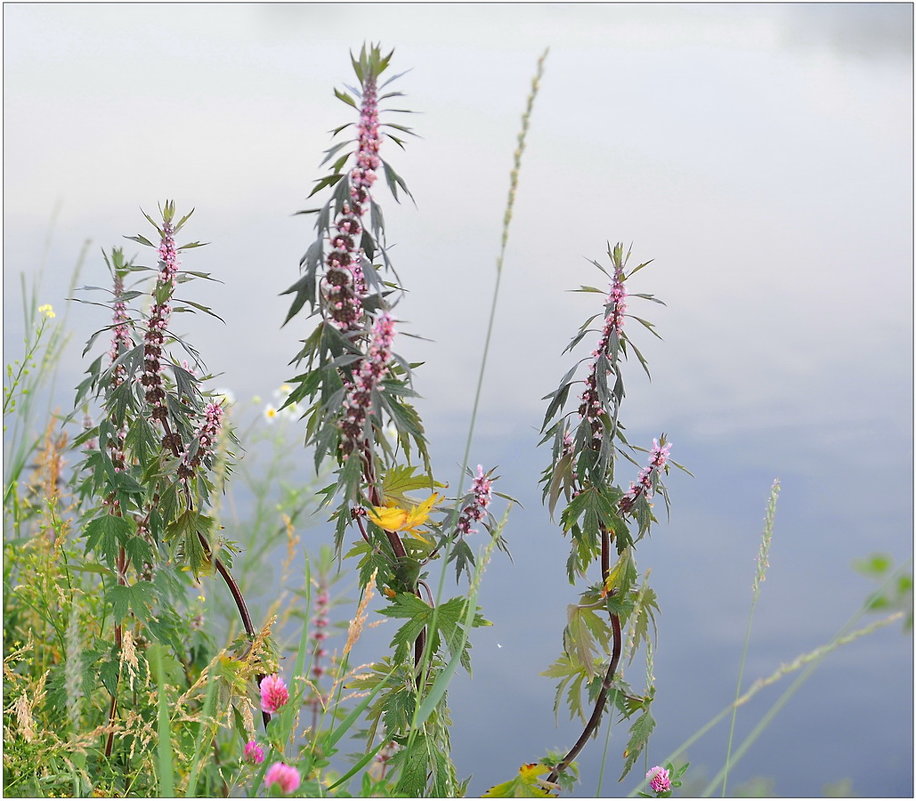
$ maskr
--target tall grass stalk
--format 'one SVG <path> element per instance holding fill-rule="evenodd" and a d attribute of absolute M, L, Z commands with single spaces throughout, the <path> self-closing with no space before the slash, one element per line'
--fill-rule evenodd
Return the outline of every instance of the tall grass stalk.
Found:
<path fill-rule="evenodd" d="M 603 782 L 607 761 L 610 740 L 614 725 L 613 715 L 607 715 L 607 729 L 602 754 L 596 791 L 596 797 L 600 797 L 602 792 Z M 618 691 L 616 688 L 610 699 L 610 707 L 613 711 L 616 707 Z"/>
<path fill-rule="evenodd" d="M 745 704 L 763 689 L 775 683 L 787 675 L 807 666 L 808 668 L 784 693 L 773 705 L 778 708 L 765 716 L 767 725 L 777 712 L 819 665 L 824 656 L 841 647 L 901 619 L 905 613 L 896 612 L 869 625 L 843 635 L 868 609 L 863 606 L 847 621 L 833 640 L 817 648 L 798 657 L 790 663 L 782 665 L 767 677 L 758 680 L 739 698 L 728 705 L 695 732 L 659 764 L 672 762 L 681 756 L 690 747 L 730 714 L 734 708 Z M 647 786 L 649 780 L 643 779 L 627 796 L 634 797 Z M 732 762 L 733 765 L 751 744 L 746 740 L 738 750 Z M 710 794 L 721 779 L 721 774 L 703 790 L 705 795 Z M 886 589 L 893 581 L 889 577 L 882 589 Z M 762 732 L 762 728 L 754 734 L 754 740 Z"/>
<path fill-rule="evenodd" d="M 476 603 L 483 574 L 492 556 L 493 551 L 500 536 L 508 521 L 511 505 L 510 503 L 492 534 L 491 538 L 478 557 L 478 565 L 469 589 L 465 610 L 461 639 L 444 671 L 438 676 L 429 693 L 420 706 L 415 709 L 409 740 L 409 744 L 413 741 L 416 732 L 426 721 L 445 692 L 450 681 L 460 663 L 460 656 L 467 641 L 476 609 Z"/>
<path fill-rule="evenodd" d="M 27 286 L 25 273 L 20 273 L 20 288 L 23 307 L 23 357 L 18 369 L 14 371 L 12 364 L 6 366 L 3 407 L 4 419 L 15 411 L 15 420 L 9 437 L 4 434 L 4 508 L 13 497 L 13 491 L 31 454 L 37 449 L 42 434 L 32 435 L 30 431 L 38 395 L 45 383 L 51 381 L 47 399 L 47 409 L 49 418 L 60 360 L 69 338 L 66 325 L 70 301 L 65 304 L 66 311 L 62 319 L 51 321 L 55 313 L 45 314 L 39 312 L 39 294 L 44 264 L 33 279 L 31 289 Z M 82 249 L 71 274 L 68 298 L 72 295 L 88 249 L 88 240 Z M 51 233 L 49 231 L 44 261 L 50 244 Z"/>
<path fill-rule="evenodd" d="M 780 490 L 780 483 L 778 477 L 772 484 L 765 517 L 764 527 L 757 559 L 757 566 L 753 586 L 752 599 L 748 617 L 745 638 L 743 646 L 735 692 L 736 704 L 732 711 L 728 737 L 726 759 L 723 769 L 722 796 L 726 795 L 728 774 L 731 763 L 732 746 L 737 712 L 737 702 L 740 697 L 744 673 L 749 646 L 754 616 L 760 593 L 761 586 L 766 576 L 766 571 L 769 565 L 768 556 L 774 528 L 776 506 Z"/>
<path fill-rule="evenodd" d="M 63 309 L 63 317 L 60 323 L 59 330 L 61 338 L 60 348 L 61 352 L 69 341 L 71 335 L 68 328 L 69 317 L 77 284 L 91 244 L 91 239 L 85 239 L 73 270 L 71 274 Z M 51 374 L 51 380 L 48 393 L 47 415 L 50 419 L 59 370 L 54 370 Z M 73 418 L 78 411 L 74 409 L 64 418 L 65 422 Z"/>
<path fill-rule="evenodd" d="M 538 59 L 535 73 L 522 117 L 517 147 L 513 156 L 513 166 L 510 172 L 510 185 L 503 220 L 500 249 L 496 265 L 496 276 L 478 377 L 456 494 L 456 498 L 461 498 L 474 434 L 488 355 L 493 331 L 505 256 L 523 154 L 533 106 L 539 90 L 546 58 L 549 51 L 547 47 Z M 450 546 L 449 542 L 443 554 L 442 562 L 432 615 L 431 628 L 436 627 L 437 613 L 445 583 Z M 437 696 L 441 697 L 457 666 L 457 659 L 453 658 L 434 686 Z M 410 737 L 412 742 L 417 727 L 421 725 L 419 711 L 426 710 L 421 720 L 425 721 L 433 709 L 427 703 L 428 698 L 416 705 Z M 417 695 L 426 684 L 432 657 L 432 649 L 426 648 L 423 655 L 421 677 L 417 687 Z M 473 601 L 468 600 L 466 625 L 470 625 L 476 609 L 476 590 Z M 483 573 L 479 567 L 472 585 L 479 582 L 478 576 Z M 493 540 L 488 545 L 487 555 L 492 552 Z M 446 677 L 445 684 L 440 686 L 440 681 Z M 461 647 L 467 642 L 465 637 Z"/>
<path fill-rule="evenodd" d="M 186 799 L 195 796 L 198 775 L 203 763 L 203 757 L 205 750 L 215 734 L 212 730 L 210 722 L 218 682 L 212 674 L 208 674 L 208 681 L 206 694 L 201 716 L 201 721 L 195 753 L 185 794 Z"/>
<path fill-rule="evenodd" d="M 539 91 L 544 65 L 550 48 L 546 48 L 538 60 L 536 70 L 521 121 L 521 128 L 518 138 L 518 145 L 513 155 L 513 165 L 510 175 L 510 185 L 503 221 L 500 249 L 496 265 L 496 279 L 492 296 L 487 328 L 465 447 L 457 493 L 460 498 L 471 448 L 490 345 L 499 295 L 504 262 L 517 189 L 522 157 L 524 153 L 533 105 Z"/>
<path fill-rule="evenodd" d="M 149 649 L 158 685 L 158 743 L 157 750 L 159 774 L 159 797 L 173 797 L 174 779 L 173 759 L 170 732 L 169 710 L 162 661 L 162 646 L 158 643 L 153 643 Z"/>
<path fill-rule="evenodd" d="M 783 693 L 771 707 L 735 752 L 733 762 L 737 762 L 763 732 L 775 716 L 816 669 L 824 656 L 842 646 L 904 618 L 904 612 L 896 612 L 847 635 L 838 637 L 826 645 L 799 657 L 788 665 L 782 665 L 772 676 L 754 683 L 748 692 L 735 701 L 734 707 L 747 702 L 755 693 L 786 675 L 803 667 L 808 666 Z M 724 780 L 727 774 L 724 765 L 702 792 L 702 797 L 707 797 L 714 792 L 719 782 Z"/>

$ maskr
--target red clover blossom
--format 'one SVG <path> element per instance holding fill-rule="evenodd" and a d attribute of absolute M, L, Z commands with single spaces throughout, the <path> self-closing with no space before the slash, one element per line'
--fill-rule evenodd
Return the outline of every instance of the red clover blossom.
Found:
<path fill-rule="evenodd" d="M 377 177 L 375 171 L 380 166 L 377 95 L 375 76 L 368 76 L 363 85 L 363 93 L 358 126 L 358 148 L 356 154 L 356 165 L 349 173 L 349 200 L 342 204 L 335 221 L 336 232 L 330 236 L 331 251 L 326 260 L 327 269 L 322 285 L 323 295 L 329 306 L 332 321 L 335 326 L 344 331 L 358 329 L 362 314 L 362 301 L 367 289 L 361 265 L 363 250 L 358 244 L 363 228 L 361 220 L 370 201 L 370 189 Z"/>
<path fill-rule="evenodd" d="M 289 693 L 286 685 L 283 679 L 277 674 L 271 674 L 263 679 L 260 684 L 261 700 L 261 707 L 262 711 L 272 714 L 277 712 L 279 708 L 285 705 L 289 699 Z"/>
<path fill-rule="evenodd" d="M 586 381 L 586 388 L 582 394 L 579 414 L 592 425 L 593 440 L 601 440 L 601 425 L 600 418 L 602 407 L 597 388 L 597 374 L 599 358 L 602 354 L 609 355 L 609 347 L 612 335 L 618 337 L 622 334 L 626 309 L 626 291 L 623 281 L 623 272 L 619 268 L 615 273 L 614 280 L 606 302 L 610 308 L 605 319 L 602 335 L 596 348 L 592 353 L 593 363 Z"/>
<path fill-rule="evenodd" d="M 486 509 L 490 503 L 492 491 L 492 482 L 484 473 L 481 465 L 478 465 L 476 475 L 473 480 L 472 490 L 474 494 L 473 502 L 464 507 L 460 516 L 457 527 L 459 532 L 463 535 L 468 535 L 477 531 L 471 527 L 471 521 L 479 521 L 484 517 Z"/>
<path fill-rule="evenodd" d="M 670 791 L 671 785 L 669 771 L 660 766 L 656 766 L 647 771 L 646 778 L 650 780 L 650 786 L 654 792 L 661 793 Z"/>
<path fill-rule="evenodd" d="M 296 768 L 281 762 L 275 762 L 267 771 L 264 777 L 264 782 L 266 787 L 276 784 L 285 795 L 293 792 L 299 787 L 301 779 L 299 772 Z"/>
<path fill-rule="evenodd" d="M 661 471 L 665 466 L 669 459 L 671 444 L 667 443 L 660 445 L 657 439 L 653 439 L 649 464 L 641 470 L 635 482 L 631 483 L 629 490 L 619 502 L 619 507 L 622 513 L 628 512 L 639 497 L 644 494 L 647 499 L 653 495 L 652 475 Z"/>
<path fill-rule="evenodd" d="M 378 317 L 372 331 L 372 339 L 366 356 L 361 362 L 351 382 L 346 382 L 346 395 L 343 402 L 344 413 L 339 425 L 343 436 L 341 447 L 344 460 L 355 450 L 360 449 L 365 439 L 364 428 L 366 417 L 371 404 L 372 392 L 388 370 L 388 363 L 391 357 L 391 346 L 394 334 L 394 323 L 389 314 L 383 313 Z"/>
<path fill-rule="evenodd" d="M 256 741 L 252 740 L 245 744 L 243 756 L 244 761 L 254 764 L 259 764 L 263 762 L 265 758 L 264 749 Z"/>

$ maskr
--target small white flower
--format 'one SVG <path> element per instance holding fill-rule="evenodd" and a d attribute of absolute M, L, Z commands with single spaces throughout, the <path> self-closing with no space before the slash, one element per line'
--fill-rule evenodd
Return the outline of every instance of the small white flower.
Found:
<path fill-rule="evenodd" d="M 396 447 L 398 443 L 398 434 L 397 429 L 393 422 L 389 422 L 382 430 L 382 433 L 391 445 L 392 447 Z"/>
<path fill-rule="evenodd" d="M 273 405 L 269 404 L 265 408 L 263 413 L 265 420 L 269 423 L 273 423 L 276 418 L 278 414 L 277 409 Z"/>
<path fill-rule="evenodd" d="M 301 409 L 298 403 L 293 402 L 281 410 L 281 412 L 287 419 L 297 420 L 301 414 Z"/>
<path fill-rule="evenodd" d="M 226 388 L 215 388 L 211 394 L 213 401 L 224 406 L 232 406 L 236 401 L 236 397 L 230 389 Z"/>

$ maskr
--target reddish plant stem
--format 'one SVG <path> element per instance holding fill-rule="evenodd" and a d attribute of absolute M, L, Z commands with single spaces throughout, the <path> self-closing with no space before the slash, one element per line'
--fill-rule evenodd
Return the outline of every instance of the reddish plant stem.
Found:
<path fill-rule="evenodd" d="M 546 782 L 555 783 L 560 775 L 579 754 L 600 724 L 608 696 L 621 654 L 622 638 L 620 619 L 616 613 L 610 613 L 613 638 L 612 657 L 592 713 L 579 738 L 567 754 L 548 776 Z M 606 528 L 601 525 L 601 560 L 602 582 L 605 588 L 610 571 L 610 537 Z"/>
<path fill-rule="evenodd" d="M 232 575 L 220 559 L 213 555 L 206 537 L 198 531 L 199 539 L 207 554 L 211 559 L 215 568 L 226 584 L 236 605 L 247 634 L 250 638 L 254 638 L 256 634 L 246 603 L 240 588 Z M 265 730 L 271 719 L 271 715 L 262 710 L 262 718 Z M 264 674 L 256 674 L 256 680 L 259 687 L 264 678 Z"/>
<path fill-rule="evenodd" d="M 363 471 L 367 486 L 370 503 L 374 506 L 378 507 L 382 506 L 382 498 L 376 485 L 375 481 L 370 449 L 366 445 L 363 456 Z M 407 558 L 407 552 L 397 532 L 385 530 L 385 534 L 397 559 Z M 425 628 L 419 633 L 414 645 L 415 668 L 419 669 L 421 663 L 426 641 L 426 632 Z M 411 590 L 418 597 L 422 597 L 418 587 L 414 586 Z"/>
<path fill-rule="evenodd" d="M 618 614 L 611 614 L 614 641 L 612 657 L 592 714 L 577 742 L 547 778 L 548 782 L 555 783 L 560 773 L 564 771 L 580 752 L 599 725 L 602 717 L 608 694 L 612 684 L 621 652 L 621 631 L 620 620 Z"/>
<path fill-rule="evenodd" d="M 245 600 L 237 583 L 222 561 L 212 553 L 208 540 L 202 533 L 198 532 L 199 539 L 208 557 L 228 587 L 238 610 L 247 634 L 250 638 L 254 638 L 256 634 Z M 174 442 L 167 419 L 163 419 L 162 424 L 171 445 L 171 451 L 176 458 L 180 457 L 181 451 Z M 262 711 L 262 719 L 266 729 L 271 719 L 270 714 Z M 257 673 L 256 680 L 259 687 L 265 676 Z"/>

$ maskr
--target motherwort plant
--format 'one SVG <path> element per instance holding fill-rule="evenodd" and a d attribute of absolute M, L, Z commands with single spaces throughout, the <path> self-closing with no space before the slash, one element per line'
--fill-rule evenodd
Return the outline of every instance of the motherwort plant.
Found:
<path fill-rule="evenodd" d="M 635 763 L 655 724 L 648 709 L 654 694 L 651 669 L 656 596 L 645 580 L 639 581 L 634 550 L 655 520 L 651 500 L 658 494 L 668 508 L 668 496 L 661 478 L 669 469 L 670 444 L 663 433 L 653 442 L 645 465 L 625 490 L 619 483 L 618 457 L 636 466 L 619 412 L 625 395 L 622 366 L 631 351 L 648 374 L 646 361 L 628 334 L 625 322 L 633 319 L 657 336 L 651 323 L 628 313 L 628 297 L 661 303 L 651 295 L 627 292 L 626 282 L 649 261 L 626 271 L 630 255 L 619 242 L 607 251 L 612 271 L 592 262 L 611 280 L 602 312 L 585 321 L 564 352 L 570 351 L 589 335 L 599 334 L 596 347 L 563 377 L 558 388 L 544 399 L 550 399 L 542 427 L 543 443 L 552 442 L 552 459 L 542 476 L 543 495 L 552 517 L 561 501 L 560 524 L 572 543 L 566 571 L 571 584 L 584 577 L 596 561 L 600 569 L 600 580 L 590 585 L 568 610 L 568 621 L 563 636 L 564 652 L 545 674 L 559 679 L 555 708 L 565 690 L 571 714 L 581 717 L 585 725 L 580 738 L 558 762 L 551 763 L 547 783 L 560 781 L 588 740 L 598 731 L 608 701 L 625 718 L 634 718 L 621 780 Z M 640 645 L 645 644 L 649 685 L 641 696 L 634 693 L 619 674 L 622 655 L 631 661 Z M 581 362 L 588 364 L 577 405 L 564 413 Z M 580 287 L 581 292 L 603 294 L 597 287 Z M 591 327 L 596 320 L 602 320 L 597 332 Z"/>
<path fill-rule="evenodd" d="M 629 297 L 661 303 L 651 295 L 628 293 L 627 281 L 649 261 L 626 271 L 630 255 L 620 242 L 608 250 L 610 272 L 597 261 L 592 262 L 610 281 L 609 291 L 585 285 L 577 291 L 605 295 L 603 312 L 589 316 L 563 352 L 570 352 L 587 336 L 597 336 L 597 346 L 565 374 L 556 390 L 545 397 L 549 402 L 542 426 L 542 444 L 552 442 L 551 462 L 541 475 L 543 496 L 552 517 L 561 505 L 560 524 L 572 542 L 566 570 L 571 584 L 597 564 L 601 576 L 582 592 L 578 602 L 569 606 L 563 637 L 563 652 L 543 675 L 559 679 L 554 706 L 556 712 L 564 695 L 571 714 L 584 722 L 582 734 L 566 753 L 549 753 L 540 761 L 522 766 L 515 777 L 493 787 L 484 795 L 498 797 L 522 795 L 547 796 L 574 785 L 576 772 L 575 758 L 599 729 L 608 704 L 623 718 L 634 719 L 624 756 L 623 779 L 642 752 L 655 725 L 649 710 L 654 694 L 652 667 L 657 600 L 645 577 L 639 580 L 634 549 L 656 520 L 651 501 L 657 494 L 669 505 L 662 477 L 669 470 L 671 445 L 663 434 L 652 443 L 647 462 L 626 490 L 620 485 L 618 462 L 620 457 L 638 468 L 628 441 L 619 415 L 624 393 L 623 364 L 631 351 L 649 375 L 645 359 L 628 335 L 626 321 L 637 321 L 657 336 L 651 323 L 627 313 Z M 641 645 L 645 648 L 647 688 L 637 695 L 622 678 L 621 661 L 631 662 Z M 584 378 L 575 377 L 585 362 Z"/>
<path fill-rule="evenodd" d="M 104 755 L 111 756 L 117 733 L 127 743 L 126 725 L 137 712 L 134 702 L 118 719 L 119 700 L 133 690 L 137 676 L 147 681 L 147 662 L 140 657 L 148 644 L 159 643 L 170 651 L 170 660 L 192 677 L 204 666 L 206 651 L 189 648 L 183 610 L 189 583 L 214 572 L 220 575 L 234 599 L 250 642 L 257 634 L 238 586 L 230 572 L 233 546 L 221 539 L 208 510 L 217 477 L 228 474 L 229 450 L 237 440 L 225 424 L 225 414 L 219 400 L 202 389 L 206 371 L 198 352 L 170 328 L 175 313 L 199 311 L 215 316 L 208 307 L 176 296 L 188 282 L 210 276 L 181 268 L 181 254 L 200 245 L 199 241 L 178 246 L 176 238 L 191 214 L 177 220 L 173 201 L 163 203 L 159 223 L 146 215 L 159 237 L 156 243 L 142 235 L 129 238 L 156 251 L 157 267 L 134 264 L 116 247 L 106 259 L 112 278 L 109 303 L 112 323 L 90 337 L 84 356 L 103 332 L 111 334 L 110 347 L 93 361 L 77 391 L 76 406 L 93 399 L 99 404 L 98 424 L 85 426 L 76 444 L 87 443 L 84 461 L 76 468 L 84 516 L 85 548 L 101 562 L 102 588 L 113 618 L 113 652 L 100 660 L 98 673 L 111 695 Z M 245 709 L 244 681 L 262 678 L 261 654 L 249 644 L 240 646 L 234 679 L 242 691 L 232 702 Z M 128 279 L 150 280 L 151 289 L 127 288 Z"/>
<path fill-rule="evenodd" d="M 340 553 L 348 530 L 359 538 L 346 555 L 358 558 L 363 592 L 372 579 L 389 604 L 381 613 L 403 621 L 392 641 L 393 655 L 374 664 L 369 675 L 351 684 L 371 693 L 369 749 L 404 745 L 387 760 L 387 770 L 398 777 L 393 791 L 404 794 L 454 795 L 462 790 L 449 756 L 449 719 L 444 692 L 432 691 L 447 684 L 444 673 L 457 662 L 469 669 L 467 630 L 487 623 L 465 595 L 439 603 L 428 586 L 425 568 L 434 559 L 454 564 L 459 578 L 475 568 L 475 557 L 466 539 L 473 534 L 472 522 L 481 522 L 497 544 L 505 548 L 489 509 L 493 472 L 478 468 L 471 492 L 446 506 L 431 471 L 423 424 L 413 405 L 412 367 L 394 349 L 400 323 L 395 310 L 403 292 L 387 251 L 383 213 L 372 191 L 380 173 L 397 201 L 399 189 L 410 196 L 405 183 L 382 155 L 384 145 L 404 146 L 403 135 L 413 134 L 409 127 L 387 120 L 391 114 L 408 112 L 383 105 L 403 93 L 384 90 L 397 76 L 381 81 L 392 57 L 373 45 L 350 58 L 359 84 L 334 93 L 358 114 L 357 120 L 336 127 L 334 136 L 351 129 L 355 135 L 328 148 L 323 163 L 331 162 L 331 174 L 317 181 L 311 195 L 329 187 L 332 193 L 322 207 L 301 212 L 316 215 L 315 236 L 301 261 L 302 277 L 284 293 L 294 295 L 285 323 L 306 307 L 317 323 L 293 361 L 307 368 L 288 382 L 294 387 L 286 402 L 305 405 L 306 445 L 314 448 L 316 467 L 329 458 L 336 466 L 336 481 L 323 491 L 327 504 L 336 503 L 336 547 Z M 408 495 L 422 490 L 426 497 Z"/>

